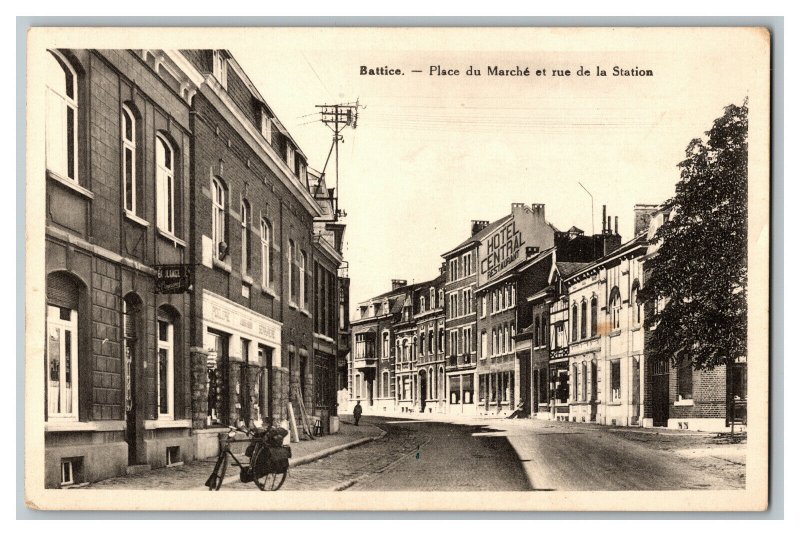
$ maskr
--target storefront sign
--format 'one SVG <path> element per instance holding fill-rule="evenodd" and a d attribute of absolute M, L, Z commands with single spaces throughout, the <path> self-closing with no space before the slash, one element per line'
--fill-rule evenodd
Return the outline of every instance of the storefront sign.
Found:
<path fill-rule="evenodd" d="M 520 249 L 524 243 L 521 232 L 516 229 L 516 221 L 512 218 L 511 220 L 485 239 L 481 247 L 481 255 L 480 268 L 481 274 L 489 278 L 495 275 L 518 258 Z"/>
<path fill-rule="evenodd" d="M 281 327 L 279 323 L 267 317 L 258 314 L 231 301 L 204 290 L 203 297 L 203 316 L 206 324 L 230 333 L 240 333 L 253 339 L 271 343 L 276 346 L 280 346 L 281 334 Z"/>
<path fill-rule="evenodd" d="M 157 265 L 154 267 L 156 271 L 155 292 L 158 294 L 177 294 L 187 292 L 191 289 L 192 281 L 192 273 L 190 265 L 176 264 L 172 265 Z"/>

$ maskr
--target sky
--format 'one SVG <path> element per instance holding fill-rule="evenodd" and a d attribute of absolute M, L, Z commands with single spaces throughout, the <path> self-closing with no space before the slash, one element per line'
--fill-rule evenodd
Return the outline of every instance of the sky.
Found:
<path fill-rule="evenodd" d="M 260 29 L 224 46 L 229 49 L 307 156 L 313 169 L 321 169 L 331 145 L 331 132 L 319 120 L 315 105 L 360 101 L 357 129 L 345 129 L 340 147 L 340 207 L 346 211 L 345 259 L 349 262 L 351 313 L 357 303 L 389 289 L 391 278 L 418 282 L 436 277 L 443 253 L 468 237 L 471 219 L 495 220 L 510 212 L 512 202 L 545 203 L 547 220 L 563 231 L 575 224 L 587 233 L 600 232 L 602 204 L 611 216 L 618 216 L 623 241 L 632 238 L 634 203 L 660 203 L 673 195 L 685 149 L 692 138 L 701 137 L 728 104 L 739 104 L 754 90 L 753 73 L 746 56 L 759 35 L 711 30 L 647 30 L 587 31 L 515 29 L 382 29 L 294 30 Z M 487 66 L 530 68 L 529 77 L 489 76 Z M 612 67 L 652 69 L 653 77 L 611 77 Z M 360 66 L 400 68 L 404 74 L 397 76 L 363 76 Z M 429 75 L 430 66 L 460 70 L 459 76 Z M 466 76 L 469 66 L 479 69 L 482 76 Z M 553 76 L 553 69 L 572 71 L 570 76 Z M 581 65 L 592 75 L 576 76 Z M 334 181 L 332 165 L 327 174 L 330 186 Z M 610 76 L 596 76 L 598 65 Z M 535 70 L 546 70 L 547 76 L 536 76 Z"/>

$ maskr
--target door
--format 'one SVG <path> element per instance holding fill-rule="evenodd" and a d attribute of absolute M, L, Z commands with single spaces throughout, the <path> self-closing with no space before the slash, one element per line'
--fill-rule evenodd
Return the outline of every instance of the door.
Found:
<path fill-rule="evenodd" d="M 652 362 L 653 408 L 653 426 L 667 426 L 669 415 L 669 363 L 663 360 Z"/>
<path fill-rule="evenodd" d="M 142 310 L 140 301 L 134 296 L 128 296 L 123 302 L 123 326 L 124 352 L 125 410 L 126 430 L 125 437 L 128 447 L 128 465 L 137 465 L 140 460 L 137 452 L 143 451 L 144 446 L 143 437 L 143 417 L 137 419 L 137 414 L 140 410 L 138 387 L 139 352 L 140 346 L 139 330 L 140 326 L 139 316 Z M 142 462 L 145 454 L 141 454 Z"/>
<path fill-rule="evenodd" d="M 420 371 L 419 376 L 419 387 L 418 391 L 420 402 L 420 411 L 424 413 L 426 404 L 427 392 L 427 380 L 425 371 Z"/>

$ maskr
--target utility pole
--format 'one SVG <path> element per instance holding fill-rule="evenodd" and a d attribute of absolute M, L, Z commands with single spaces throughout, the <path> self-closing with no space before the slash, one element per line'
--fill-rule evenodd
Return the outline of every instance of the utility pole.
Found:
<path fill-rule="evenodd" d="M 335 197 L 333 198 L 334 208 L 334 218 L 335 220 L 344 215 L 340 210 L 338 201 L 339 195 L 339 143 L 344 141 L 341 132 L 346 128 L 351 126 L 354 130 L 357 126 L 358 114 L 359 108 L 363 108 L 358 101 L 354 103 L 315 105 L 320 109 L 321 121 L 332 130 L 333 135 L 331 148 L 322 171 L 322 175 L 324 176 L 332 153 L 335 153 Z"/>

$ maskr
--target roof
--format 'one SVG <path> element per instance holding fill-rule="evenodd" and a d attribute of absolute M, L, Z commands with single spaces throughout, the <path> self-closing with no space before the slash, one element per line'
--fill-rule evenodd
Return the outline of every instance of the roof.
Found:
<path fill-rule="evenodd" d="M 460 250 L 469 245 L 478 243 L 508 220 L 513 215 L 508 214 L 503 217 L 487 225 L 486 227 L 458 245 L 454 248 L 442 254 L 442 257 L 445 257 Z"/>
<path fill-rule="evenodd" d="M 564 263 L 556 262 L 559 266 L 559 270 L 563 277 L 575 274 L 593 266 L 599 266 L 610 260 L 622 255 L 628 251 L 647 245 L 647 233 L 645 232 L 630 240 L 606 255 L 598 259 L 591 263 Z M 568 273 L 561 272 L 560 265 L 562 264 L 584 264 L 581 267 Z"/>
<path fill-rule="evenodd" d="M 579 233 L 583 234 L 585 232 L 579 228 L 575 227 L 577 226 L 572 226 L 568 231 L 568 232 L 573 233 Z"/>
<path fill-rule="evenodd" d="M 559 273 L 562 277 L 566 277 L 588 266 L 593 263 L 587 262 L 567 262 L 557 261 L 556 264 Z"/>
<path fill-rule="evenodd" d="M 480 286 L 477 290 L 482 290 L 490 287 L 500 282 L 512 272 L 524 264 L 532 265 L 537 263 L 546 258 L 551 254 L 555 247 L 551 247 L 534 255 L 535 256 L 521 258 L 514 261 L 497 274 L 493 276 L 490 280 Z"/>

